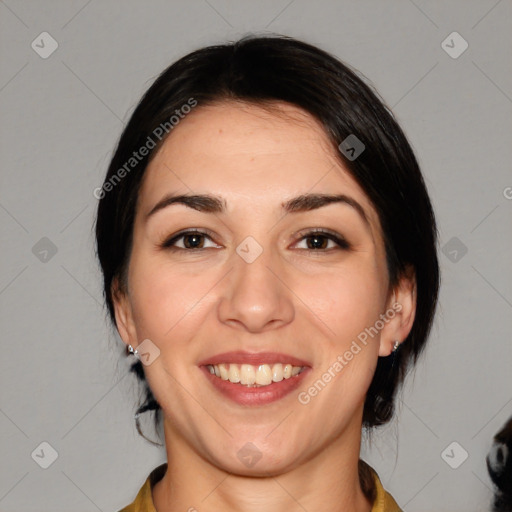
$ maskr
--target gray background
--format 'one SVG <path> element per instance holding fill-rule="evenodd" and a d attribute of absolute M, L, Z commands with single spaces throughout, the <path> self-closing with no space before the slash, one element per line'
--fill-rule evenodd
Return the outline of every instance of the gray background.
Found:
<path fill-rule="evenodd" d="M 165 453 L 137 436 L 132 418 L 138 391 L 122 353 L 122 345 L 105 320 L 99 271 L 94 258 L 93 218 L 97 202 L 92 191 L 100 186 L 116 141 L 136 102 L 158 73 L 183 54 L 201 46 L 237 38 L 251 31 L 270 31 L 298 37 L 332 52 L 367 76 L 394 111 L 414 147 L 423 170 L 439 221 L 443 283 L 438 314 L 426 355 L 408 380 L 399 402 L 398 419 L 376 433 L 373 446 L 364 448 L 363 457 L 376 468 L 384 485 L 407 512 L 487 511 L 492 490 L 484 460 L 494 434 L 512 413 L 511 363 L 512 291 L 511 281 L 512 145 L 511 0 L 407 1 L 341 1 L 271 0 L 259 1 L 202 0 L 165 2 L 75 0 L 38 2 L 4 0 L 0 2 L 1 67 L 0 72 L 1 157 L 0 230 L 1 241 L 0 308 L 3 339 L 0 363 L 0 511 L 115 511 L 132 500 L 150 470 L 165 460 Z M 451 58 L 440 44 L 455 30 L 470 44 L 458 58 Z M 37 37 L 46 30 L 58 43 L 58 49 L 45 60 L 31 48 L 32 40 L 48 49 L 49 41 Z M 59 454 L 48 470 L 35 463 L 52 454 L 35 450 L 46 440 Z M 454 440 L 461 446 L 448 451 L 452 464 L 461 462 L 464 449 L 470 456 L 455 470 L 441 456 Z M 460 40 L 447 40 L 453 51 L 462 48 Z M 57 254 L 43 253 L 50 245 L 44 236 L 56 246 Z"/>

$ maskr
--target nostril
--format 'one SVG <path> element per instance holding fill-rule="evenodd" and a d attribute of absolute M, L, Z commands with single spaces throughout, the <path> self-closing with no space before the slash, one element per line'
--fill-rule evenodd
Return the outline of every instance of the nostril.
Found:
<path fill-rule="evenodd" d="M 502 447 L 500 446 L 497 451 L 496 454 L 496 458 L 498 462 L 501 465 L 503 465 L 504 461 L 504 455 Z"/>

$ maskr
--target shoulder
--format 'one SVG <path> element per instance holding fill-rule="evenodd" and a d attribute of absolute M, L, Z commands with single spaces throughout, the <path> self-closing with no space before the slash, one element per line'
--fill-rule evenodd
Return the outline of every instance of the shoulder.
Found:
<path fill-rule="evenodd" d="M 168 465 L 166 463 L 159 466 L 152 471 L 140 489 L 134 501 L 118 512 L 156 512 L 152 498 L 152 488 L 164 475 Z"/>
<path fill-rule="evenodd" d="M 371 511 L 372 512 L 403 512 L 398 505 L 392 496 L 384 489 L 376 471 L 368 465 L 368 467 L 373 476 L 375 487 L 375 497 Z"/>

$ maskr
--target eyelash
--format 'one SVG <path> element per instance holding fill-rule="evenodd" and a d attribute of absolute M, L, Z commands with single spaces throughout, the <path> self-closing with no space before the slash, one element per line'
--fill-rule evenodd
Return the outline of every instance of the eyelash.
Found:
<path fill-rule="evenodd" d="M 199 235 L 204 236 L 212 240 L 212 235 L 209 231 L 193 230 L 188 231 L 183 231 L 176 234 L 162 243 L 160 248 L 175 251 L 179 250 L 183 251 L 194 252 L 201 251 L 210 248 L 186 248 L 176 247 L 174 244 L 182 238 L 188 235 Z M 338 245 L 338 249 L 347 250 L 351 248 L 350 244 L 341 236 L 334 232 L 324 229 L 315 229 L 305 232 L 299 233 L 300 239 L 296 242 L 299 242 L 307 238 L 315 236 L 324 237 L 334 242 Z M 329 252 L 333 250 L 333 248 L 329 249 L 300 249 L 310 252 Z"/>

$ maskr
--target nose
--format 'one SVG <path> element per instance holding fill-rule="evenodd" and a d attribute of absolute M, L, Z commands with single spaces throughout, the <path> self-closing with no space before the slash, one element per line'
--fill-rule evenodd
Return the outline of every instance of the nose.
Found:
<path fill-rule="evenodd" d="M 291 322 L 294 316 L 293 293 L 286 284 L 286 278 L 284 267 L 279 261 L 276 253 L 272 254 L 271 250 L 265 249 L 260 253 L 262 247 L 253 240 L 246 244 L 241 244 L 238 252 L 233 254 L 233 268 L 226 278 L 222 298 L 219 303 L 218 312 L 219 320 L 235 328 L 253 333 L 279 328 Z"/>

